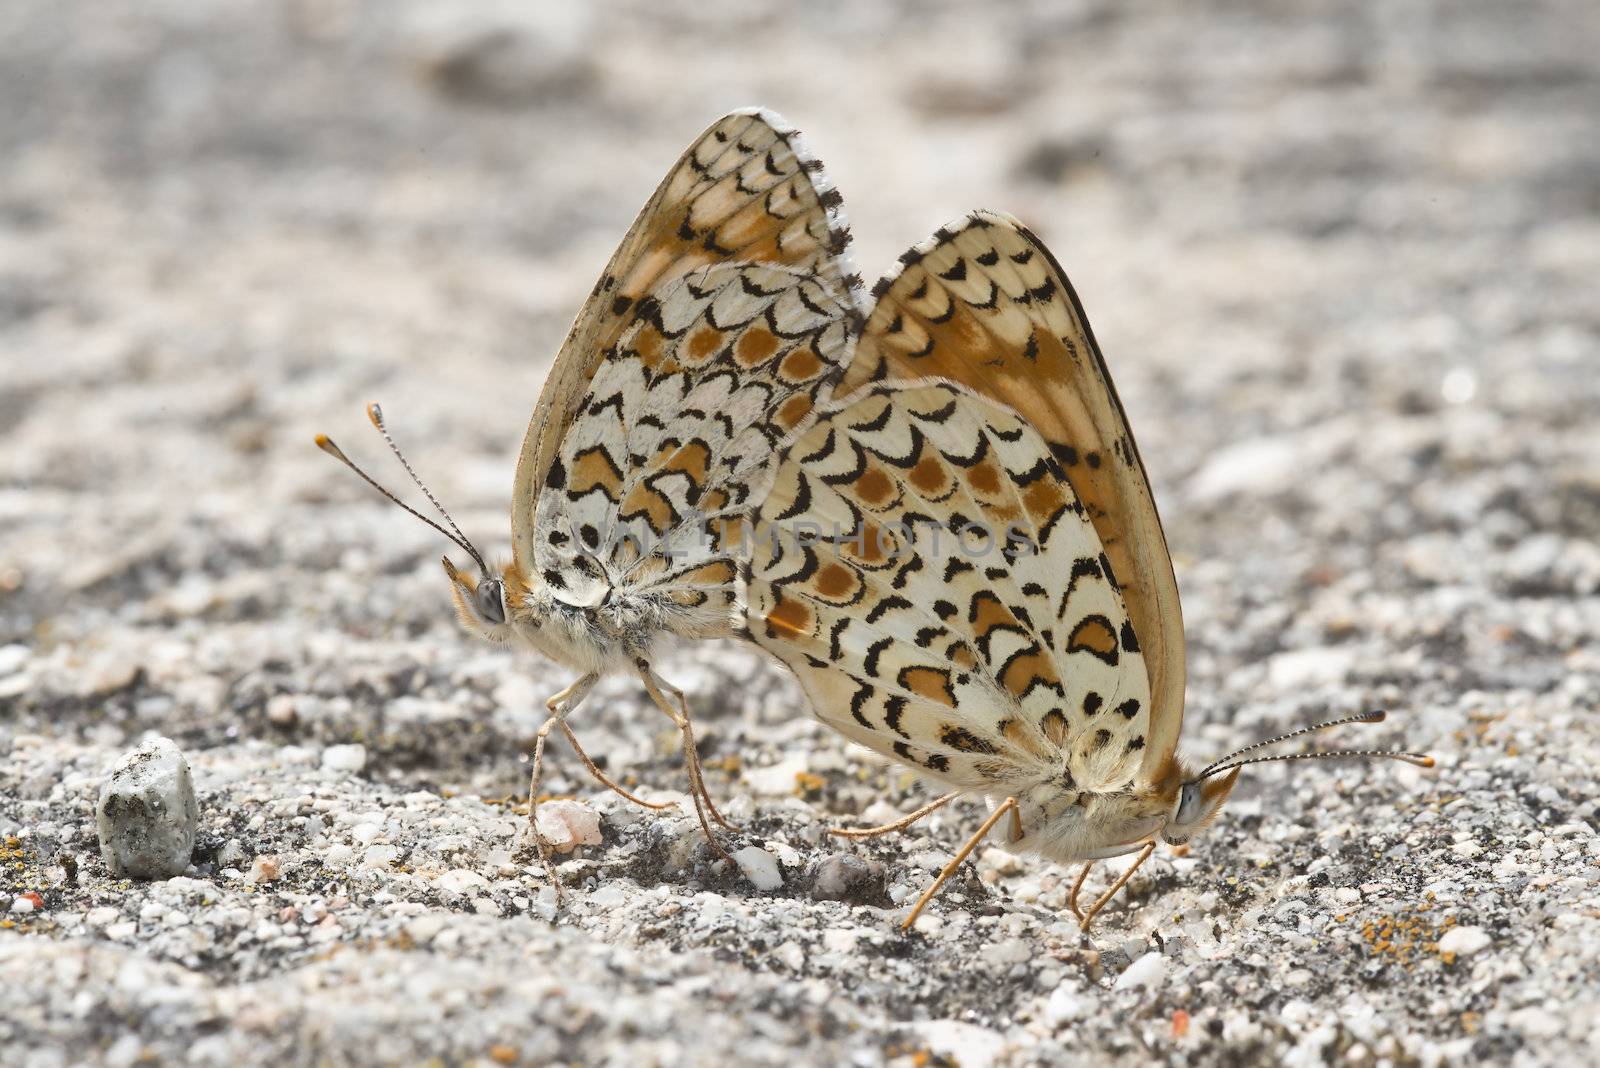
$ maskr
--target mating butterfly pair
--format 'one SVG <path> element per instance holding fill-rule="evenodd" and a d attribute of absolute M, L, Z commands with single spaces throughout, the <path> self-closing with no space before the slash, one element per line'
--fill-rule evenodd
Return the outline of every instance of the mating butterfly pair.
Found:
<path fill-rule="evenodd" d="M 790 665 L 823 723 L 951 788 L 943 797 L 887 827 L 837 833 L 860 837 L 901 829 L 960 795 L 984 798 L 991 814 L 904 919 L 907 927 L 975 845 L 1005 818 L 1007 845 L 1084 865 L 1070 900 L 1084 927 L 1162 840 L 1181 844 L 1212 820 L 1239 776 L 1238 753 L 1194 774 L 1175 758 L 1186 677 L 1177 583 L 1142 462 L 1088 322 L 1060 266 L 1030 231 L 1008 216 L 978 211 L 909 251 L 864 302 L 848 265 L 839 196 L 785 122 L 756 109 L 721 118 L 688 149 L 645 207 L 592 292 L 555 360 L 524 440 L 512 492 L 513 561 L 497 574 L 432 497 L 448 529 L 394 499 L 323 436 L 317 443 L 469 554 L 477 574 L 444 563 L 463 625 L 493 642 L 520 641 L 582 674 L 554 698 L 535 742 L 529 816 L 535 818 L 546 736 L 559 728 L 596 780 L 635 803 L 656 809 L 601 773 L 566 721 L 605 672 L 630 671 L 681 732 L 692 800 L 711 847 L 723 852 L 712 823 L 726 825 L 704 786 L 686 700 L 652 668 L 652 649 L 662 637 L 747 637 Z M 1077 894 L 1093 861 L 1138 852 L 1137 862 L 1085 911 Z M 1379 754 L 1428 765 L 1418 754 L 1342 752 L 1257 758 Z"/>

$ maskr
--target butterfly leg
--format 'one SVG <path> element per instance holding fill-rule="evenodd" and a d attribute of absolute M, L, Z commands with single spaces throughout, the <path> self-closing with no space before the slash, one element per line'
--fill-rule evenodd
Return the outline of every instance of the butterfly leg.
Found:
<path fill-rule="evenodd" d="M 1129 880 L 1137 870 L 1153 853 L 1156 843 L 1152 841 L 1144 846 L 1133 863 L 1089 909 L 1080 919 L 1080 931 L 1086 931 L 1095 916 L 1120 890 Z"/>
<path fill-rule="evenodd" d="M 1082 921 L 1083 914 L 1078 904 L 1079 895 L 1087 877 L 1095 862 L 1091 861 L 1084 864 L 1073 885 L 1068 900 L 1068 907 L 1075 917 Z"/>
<path fill-rule="evenodd" d="M 676 807 L 677 801 L 656 803 L 647 801 L 633 794 L 604 774 L 582 747 L 568 723 L 563 718 L 559 724 L 574 751 L 590 774 L 603 785 L 632 803 L 651 810 L 661 810 Z"/>
<path fill-rule="evenodd" d="M 921 912 L 980 842 L 1003 817 L 1017 808 L 1017 799 L 1009 796 L 990 815 L 939 874 L 931 885 L 925 890 L 901 925 L 902 930 L 909 930 Z"/>
<path fill-rule="evenodd" d="M 855 839 L 864 839 L 888 834 L 902 830 L 954 800 L 960 795 L 961 791 L 953 791 L 903 817 L 888 824 L 876 827 L 855 829 L 849 828 L 830 828 L 828 833 L 837 836 Z"/>
<path fill-rule="evenodd" d="M 559 724 L 565 727 L 564 719 L 587 695 L 598 681 L 598 675 L 591 673 L 581 677 L 565 689 L 550 698 L 546 704 L 549 715 L 536 734 L 532 769 L 530 779 L 528 818 L 528 832 L 536 848 L 543 866 L 555 890 L 558 906 L 562 899 L 562 886 L 550 858 L 548 845 L 538 831 L 537 812 L 544 749 L 550 729 Z"/>
<path fill-rule="evenodd" d="M 648 662 L 641 658 L 635 662 L 639 674 L 651 699 L 679 728 L 682 734 L 685 760 L 690 780 L 691 794 L 702 829 L 713 849 L 725 860 L 732 860 L 710 827 L 707 813 L 725 828 L 734 829 L 716 810 L 705 787 L 684 695 L 654 673 Z M 680 707 L 675 709 L 662 690 L 672 694 Z"/>

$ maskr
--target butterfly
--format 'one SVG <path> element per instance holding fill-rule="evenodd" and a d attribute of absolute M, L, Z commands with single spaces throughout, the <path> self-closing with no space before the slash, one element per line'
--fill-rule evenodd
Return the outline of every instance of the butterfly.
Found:
<path fill-rule="evenodd" d="M 1238 759 L 1255 749 L 1340 723 L 1381 721 L 1382 712 L 1352 717 L 1256 744 L 1197 771 L 1176 757 L 1185 689 L 1184 635 L 1176 579 L 1142 459 L 1082 308 L 1062 269 L 1038 238 L 1008 215 L 978 211 L 909 251 L 880 283 L 836 401 L 783 451 L 772 487 L 755 514 L 746 569 L 747 635 L 794 670 L 818 718 L 848 737 L 951 788 L 944 796 L 884 828 L 834 832 L 860 838 L 901 829 L 964 794 L 985 799 L 990 814 L 905 917 L 908 928 L 967 855 L 1004 819 L 1007 846 L 1063 862 L 1084 862 L 1068 902 L 1084 929 L 1162 841 L 1182 845 L 1214 820 L 1246 763 L 1320 756 L 1387 756 L 1431 767 L 1421 754 L 1341 751 Z M 1089 909 L 1079 908 L 1079 892 L 1094 862 L 1132 853 L 1137 860 Z"/>
<path fill-rule="evenodd" d="M 605 673 L 632 673 L 679 730 L 696 813 L 709 842 L 725 856 L 710 822 L 729 827 L 705 790 L 686 699 L 651 666 L 661 639 L 730 636 L 742 617 L 736 600 L 738 523 L 764 490 L 778 447 L 831 398 L 860 323 L 839 196 L 788 124 L 769 111 L 744 109 L 719 119 L 688 148 L 644 207 L 580 311 L 549 373 L 521 446 L 511 496 L 512 561 L 492 568 L 407 465 L 373 405 L 368 415 L 449 529 L 400 502 L 321 435 L 317 444 L 468 554 L 476 571 L 443 561 L 458 615 L 466 630 L 493 643 L 524 645 L 579 673 L 575 681 L 547 702 L 548 716 L 536 734 L 530 789 L 529 830 L 549 869 L 547 849 L 535 823 L 545 739 L 559 728 L 593 777 L 632 802 L 656 809 L 606 776 L 582 748 L 567 721 Z"/>

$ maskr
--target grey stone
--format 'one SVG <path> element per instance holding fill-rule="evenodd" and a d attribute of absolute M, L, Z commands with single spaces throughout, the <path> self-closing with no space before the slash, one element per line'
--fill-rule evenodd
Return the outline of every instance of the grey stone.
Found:
<path fill-rule="evenodd" d="M 198 808 L 188 765 L 182 753 L 171 740 L 160 736 L 123 755 L 102 786 L 96 810 L 96 822 L 102 856 L 111 874 L 147 880 L 165 879 L 181 874 L 189 865 L 198 823 Z"/>
<path fill-rule="evenodd" d="M 813 871 L 811 893 L 814 898 L 821 900 L 836 900 L 867 904 L 885 903 L 884 869 L 882 864 L 865 860 L 852 854 L 839 853 L 827 857 L 817 863 Z"/>

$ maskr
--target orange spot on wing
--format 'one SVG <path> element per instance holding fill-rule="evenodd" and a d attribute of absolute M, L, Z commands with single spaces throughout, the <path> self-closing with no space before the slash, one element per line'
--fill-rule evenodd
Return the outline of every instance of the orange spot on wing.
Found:
<path fill-rule="evenodd" d="M 779 340 L 771 331 L 760 327 L 752 327 L 743 333 L 736 344 L 735 351 L 738 362 L 747 367 L 753 367 L 762 363 L 775 353 L 779 346 Z"/>
<path fill-rule="evenodd" d="M 894 499 L 894 482 L 878 467 L 869 467 L 856 481 L 853 488 L 858 499 L 872 506 L 881 508 Z"/>
<path fill-rule="evenodd" d="M 870 523 L 863 523 L 860 540 L 851 538 L 843 542 L 843 550 L 851 557 L 867 567 L 875 567 L 888 559 L 898 548 L 898 543 L 893 533 Z"/>
<path fill-rule="evenodd" d="M 696 440 L 671 450 L 660 466 L 662 470 L 683 473 L 698 487 L 705 481 L 710 460 L 710 451 L 706 445 Z"/>
<path fill-rule="evenodd" d="M 1044 751 L 1035 735 L 1027 729 L 1021 721 L 1016 719 L 1005 720 L 1002 730 L 1003 737 L 1012 744 L 1026 751 L 1039 759 L 1049 759 L 1049 754 Z"/>
<path fill-rule="evenodd" d="M 641 514 L 656 535 L 663 535 L 671 528 L 675 521 L 674 511 L 670 502 L 660 491 L 639 483 L 619 506 L 619 514 L 625 521 Z"/>
<path fill-rule="evenodd" d="M 985 497 L 992 497 L 997 495 L 1000 491 L 1001 484 L 998 469 L 994 463 L 986 461 L 975 466 L 968 472 L 967 481 Z"/>
<path fill-rule="evenodd" d="M 813 586 L 819 594 L 830 599 L 838 599 L 844 597 L 855 589 L 858 580 L 853 571 L 841 564 L 836 562 L 829 564 L 820 570 L 813 582 Z"/>
<path fill-rule="evenodd" d="M 825 367 L 824 362 L 808 349 L 797 349 L 788 354 L 781 363 L 779 371 L 780 375 L 785 381 L 793 383 L 806 382 L 818 375 Z"/>
<path fill-rule="evenodd" d="M 1049 741 L 1057 747 L 1063 747 L 1067 738 L 1068 721 L 1060 711 L 1053 709 L 1046 713 L 1041 722 L 1041 729 Z"/>
<path fill-rule="evenodd" d="M 803 604 L 797 601 L 785 600 L 780 595 L 777 603 L 766 617 L 769 635 L 776 638 L 796 639 L 809 635 L 814 625 L 811 611 Z"/>
<path fill-rule="evenodd" d="M 993 593 L 983 592 L 975 596 L 970 614 L 974 635 L 981 640 L 989 636 L 992 631 L 1001 628 L 1006 628 L 1026 632 L 1014 614 Z"/>
<path fill-rule="evenodd" d="M 925 495 L 941 495 L 947 489 L 947 476 L 943 466 L 933 455 L 925 455 L 913 468 L 909 475 L 909 480 L 916 489 Z"/>
<path fill-rule="evenodd" d="M 777 415 L 777 422 L 786 429 L 795 429 L 812 409 L 812 398 L 804 393 L 794 395 L 781 406 Z"/>
<path fill-rule="evenodd" d="M 710 327 L 702 327 L 691 337 L 688 347 L 689 355 L 699 362 L 714 353 L 721 347 L 723 336 L 721 332 Z"/>
<path fill-rule="evenodd" d="M 910 667 L 900 673 L 899 681 L 902 686 L 911 692 L 927 700 L 950 707 L 956 707 L 949 672 L 928 667 Z"/>
<path fill-rule="evenodd" d="M 1006 690 L 1020 699 L 1035 685 L 1054 685 L 1060 682 L 1052 658 L 1040 651 L 1025 655 L 1020 655 L 1012 659 L 1006 666 L 999 681 Z"/>
<path fill-rule="evenodd" d="M 702 566 L 683 575 L 679 581 L 685 585 L 719 587 L 731 584 L 735 577 L 735 570 L 731 562 L 718 560 Z"/>
<path fill-rule="evenodd" d="M 664 346 L 664 336 L 650 324 L 645 324 L 637 332 L 628 344 L 631 349 L 636 352 L 646 368 L 654 372 L 660 370 L 663 358 Z"/>
<path fill-rule="evenodd" d="M 597 487 L 603 490 L 608 499 L 615 501 L 621 487 L 622 473 L 602 446 L 595 446 L 580 453 L 574 458 L 570 479 L 571 493 L 582 495 Z"/>
<path fill-rule="evenodd" d="M 1049 478 L 1041 478 L 1028 487 L 1023 496 L 1023 501 L 1030 515 L 1037 521 L 1042 523 L 1047 520 L 1067 502 L 1061 484 Z"/>
<path fill-rule="evenodd" d="M 1068 652 L 1089 651 L 1104 659 L 1110 659 L 1116 656 L 1118 648 L 1117 635 L 1105 619 L 1092 615 L 1078 623 L 1069 636 L 1067 647 Z"/>

